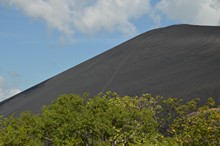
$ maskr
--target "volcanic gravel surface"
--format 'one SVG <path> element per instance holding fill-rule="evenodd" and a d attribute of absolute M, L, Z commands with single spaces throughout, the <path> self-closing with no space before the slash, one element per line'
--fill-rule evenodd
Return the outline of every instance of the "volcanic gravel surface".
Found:
<path fill-rule="evenodd" d="M 103 91 L 115 91 L 121 95 L 128 95 L 132 96 L 139 95 L 143 93 L 151 93 L 154 95 L 160 95 L 166 97 L 172 97 L 183 98 L 185 101 L 195 97 L 200 97 L 202 101 L 206 101 L 208 97 L 214 97 L 217 103 L 220 104 L 220 27 L 184 25 L 174 25 L 149 31 L 140 35 L 117 46 L 62 73 L 57 75 L 6 100 L 0 103 L 0 115 L 7 116 L 15 112 L 19 113 L 23 111 L 31 111 L 35 113 L 39 113 L 43 105 L 48 105 L 59 95 L 72 93 L 81 94 L 85 92 L 89 92 L 91 96 Z"/>

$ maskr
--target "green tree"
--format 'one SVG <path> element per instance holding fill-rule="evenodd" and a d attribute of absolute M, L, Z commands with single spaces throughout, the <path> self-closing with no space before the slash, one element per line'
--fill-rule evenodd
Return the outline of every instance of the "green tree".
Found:
<path fill-rule="evenodd" d="M 34 114 L 27 112 L 23 113 L 18 117 L 13 116 L 5 117 L 0 117 L 0 145 L 8 146 L 25 145 L 56 145 L 60 146 L 65 145 L 70 145 L 79 146 L 83 145 L 88 146 L 101 146 L 105 145 L 118 146 L 126 145 L 135 146 L 147 146 L 192 145 L 218 145 L 220 142 L 220 114 L 218 108 L 213 108 L 215 105 L 214 99 L 210 98 L 205 106 L 199 107 L 198 108 L 197 99 L 184 103 L 177 99 L 171 98 L 164 100 L 159 96 L 154 97 L 150 94 L 144 94 L 140 96 L 131 97 L 129 96 L 121 96 L 114 92 L 108 92 L 104 93 L 101 93 L 91 98 L 86 93 L 82 96 L 74 94 L 63 95 L 59 97 L 50 105 L 43 107 L 41 114 Z M 169 131 L 172 135 L 171 137 L 162 135 L 158 130 L 167 122 L 169 122 L 168 127 Z M 170 111 L 166 116 L 160 117 L 161 113 L 165 113 L 164 110 Z"/>
<path fill-rule="evenodd" d="M 10 146 L 13 145 L 31 145 L 29 146 L 43 145 L 43 141 L 41 125 L 42 124 L 39 116 L 38 115 L 34 115 L 30 113 L 26 112 L 23 112 L 19 118 L 14 118 L 14 116 L 13 115 L 7 118 L 5 118 L 1 117 L 0 122 L 0 128 L 1 126 L 0 133 L 0 145 Z"/>
<path fill-rule="evenodd" d="M 173 134 L 175 139 L 181 144 L 185 145 L 206 146 L 218 146 L 220 143 L 220 109 L 218 108 L 212 108 L 215 104 L 214 100 L 210 97 L 207 104 L 201 107 L 197 107 L 197 101 L 195 100 L 190 101 L 184 104 L 180 104 L 179 106 L 175 107 L 175 109 L 178 115 L 174 120 L 174 121 L 170 128 L 171 133 Z"/>

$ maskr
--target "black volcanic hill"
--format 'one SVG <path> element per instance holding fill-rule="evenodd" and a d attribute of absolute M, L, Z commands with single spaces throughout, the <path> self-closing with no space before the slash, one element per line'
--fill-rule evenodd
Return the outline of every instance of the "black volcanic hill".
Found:
<path fill-rule="evenodd" d="M 187 100 L 193 97 L 201 97 L 203 100 L 210 96 L 214 97 L 219 105 L 220 103 L 220 27 L 199 26 L 185 25 L 176 25 L 146 32 L 99 55 L 72 68 L 45 81 L 19 94 L 0 103 L 0 114 L 8 115 L 14 112 L 18 113 L 25 111 L 40 112 L 42 106 L 49 104 L 59 95 L 67 93 L 74 93 L 81 94 L 86 91 L 93 95 L 102 91 L 106 91 L 110 90 L 115 91 L 122 95 L 139 95 L 142 93 L 151 93 L 155 95 L 160 95 L 166 97 L 180 97 Z"/>

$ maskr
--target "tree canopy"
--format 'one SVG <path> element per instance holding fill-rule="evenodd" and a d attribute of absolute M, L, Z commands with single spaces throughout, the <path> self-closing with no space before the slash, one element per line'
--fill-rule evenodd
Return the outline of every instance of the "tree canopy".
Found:
<path fill-rule="evenodd" d="M 214 100 L 210 97 L 207 104 L 201 107 L 198 106 L 197 99 L 184 103 L 177 99 L 173 98 L 169 98 L 165 100 L 159 96 L 154 97 L 150 94 L 144 94 L 140 96 L 131 97 L 129 96 L 121 96 L 114 92 L 107 92 L 105 93 L 101 93 L 91 98 L 86 93 L 82 96 L 74 94 L 63 95 L 59 97 L 50 105 L 44 106 L 40 114 L 35 114 L 28 112 L 24 112 L 18 117 L 12 115 L 8 117 L 0 116 L 0 145 L 26 145 L 30 146 L 43 145 L 60 145 L 79 146 L 83 145 L 88 146 L 102 146 L 107 145 L 114 146 L 127 145 L 134 146 L 153 145 L 157 146 L 172 145 L 220 145 L 220 113 L 218 109 L 212 107 L 216 107 Z M 166 124 L 167 125 L 165 130 L 162 134 L 160 129 Z M 168 112 L 166 114 L 164 109 Z"/>

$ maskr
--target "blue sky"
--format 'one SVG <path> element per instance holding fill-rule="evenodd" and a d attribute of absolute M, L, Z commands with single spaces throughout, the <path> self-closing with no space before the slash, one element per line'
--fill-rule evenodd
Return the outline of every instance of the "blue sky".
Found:
<path fill-rule="evenodd" d="M 201 25 L 211 25 L 220 26 L 220 0 L 129 0 L 40 0 L 1 0 L 0 3 L 0 101 L 7 98 L 47 79 L 61 72 L 101 53 L 137 35 L 145 32 L 154 28 L 183 23 Z"/>

